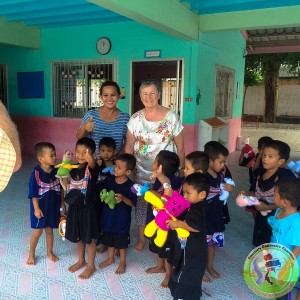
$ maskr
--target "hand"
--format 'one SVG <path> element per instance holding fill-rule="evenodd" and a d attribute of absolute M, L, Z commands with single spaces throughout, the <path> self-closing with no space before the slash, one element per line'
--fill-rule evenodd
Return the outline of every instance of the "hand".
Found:
<path fill-rule="evenodd" d="M 84 127 L 87 132 L 92 132 L 94 129 L 93 117 L 91 116 L 89 120 L 84 124 Z"/>
<path fill-rule="evenodd" d="M 36 218 L 40 219 L 40 218 L 44 217 L 42 210 L 39 208 L 38 208 L 34 210 L 34 214 Z"/>
<path fill-rule="evenodd" d="M 173 190 L 170 184 L 164 184 L 164 194 L 169 197 L 171 197 L 173 192 Z"/>
<path fill-rule="evenodd" d="M 167 228 L 171 229 L 172 230 L 176 229 L 178 226 L 177 225 L 177 221 L 169 220 L 167 220 L 166 223 Z"/>
<path fill-rule="evenodd" d="M 123 201 L 124 197 L 122 194 L 116 193 L 115 196 L 116 201 L 119 203 L 122 201 Z"/>
<path fill-rule="evenodd" d="M 230 192 L 232 192 L 234 190 L 234 186 L 229 184 L 223 183 L 224 190 Z"/>

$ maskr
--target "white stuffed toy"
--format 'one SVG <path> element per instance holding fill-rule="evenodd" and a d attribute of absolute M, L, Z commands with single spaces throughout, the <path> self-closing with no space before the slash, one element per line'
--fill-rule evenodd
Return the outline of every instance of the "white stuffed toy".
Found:
<path fill-rule="evenodd" d="M 225 190 L 224 189 L 224 185 L 225 184 L 221 183 L 220 188 L 221 189 L 221 193 L 219 197 L 219 200 L 224 202 L 224 206 L 225 205 L 229 196 L 229 192 Z M 229 184 L 233 186 L 235 186 L 235 184 L 233 180 L 231 179 L 233 178 L 224 178 L 224 182 L 227 184 Z"/>

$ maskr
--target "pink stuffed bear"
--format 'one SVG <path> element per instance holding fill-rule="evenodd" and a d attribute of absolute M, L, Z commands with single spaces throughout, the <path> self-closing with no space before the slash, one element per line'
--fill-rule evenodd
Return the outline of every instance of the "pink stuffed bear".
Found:
<path fill-rule="evenodd" d="M 190 207 L 190 203 L 184 198 L 176 191 L 173 191 L 172 196 L 168 199 L 165 205 L 162 200 L 153 193 L 150 190 L 145 193 L 144 199 L 158 210 L 158 212 L 154 220 L 147 224 L 145 228 L 144 233 L 148 238 L 153 237 L 157 232 L 154 242 L 158 247 L 163 247 L 166 241 L 167 237 L 168 230 L 166 222 L 168 220 L 176 220 L 175 216 L 176 217 L 183 213 L 186 209 Z M 175 229 L 177 232 L 179 237 L 183 239 L 187 238 L 189 236 L 189 232 L 187 230 L 180 228 Z"/>

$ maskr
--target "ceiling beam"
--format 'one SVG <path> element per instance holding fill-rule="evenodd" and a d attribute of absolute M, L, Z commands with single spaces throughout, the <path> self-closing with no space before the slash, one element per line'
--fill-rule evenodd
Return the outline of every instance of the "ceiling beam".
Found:
<path fill-rule="evenodd" d="M 88 1 L 124 16 L 137 22 L 183 40 L 198 40 L 198 15 L 178 1 L 170 0 L 153 0 L 149 1 L 131 0 L 88 0 Z"/>
<path fill-rule="evenodd" d="M 199 28 L 200 32 L 220 31 L 237 30 L 247 30 L 251 29 L 289 27 L 299 26 L 300 5 L 295 5 L 297 6 L 293 6 L 274 8 L 270 8 L 258 10 L 239 11 L 235 12 L 223 13 L 215 14 L 199 15 Z"/>
<path fill-rule="evenodd" d="M 0 16 L 0 44 L 7 44 L 11 46 L 17 46 L 38 49 L 41 47 L 41 36 L 40 29 L 37 27 L 30 26 L 32 27 L 25 26 L 20 22 L 7 22 Z"/>

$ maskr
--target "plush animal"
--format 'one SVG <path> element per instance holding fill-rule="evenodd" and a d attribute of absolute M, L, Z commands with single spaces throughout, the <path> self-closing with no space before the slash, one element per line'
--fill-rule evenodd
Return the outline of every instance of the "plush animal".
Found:
<path fill-rule="evenodd" d="M 61 163 L 55 166 L 55 168 L 58 168 L 56 176 L 58 178 L 65 178 L 69 177 L 71 169 L 78 168 L 78 165 L 73 165 L 72 163 L 72 159 L 73 155 L 69 150 L 65 150 L 63 155 L 63 159 Z"/>
<path fill-rule="evenodd" d="M 300 161 L 295 161 L 297 162 L 291 161 L 287 164 L 287 165 L 290 170 L 293 171 L 293 172 L 297 178 L 298 176 L 299 178 L 298 174 L 300 171 Z"/>
<path fill-rule="evenodd" d="M 113 175 L 114 173 L 114 165 L 107 167 L 102 170 L 103 173 L 111 172 L 109 173 Z"/>
<path fill-rule="evenodd" d="M 260 203 L 258 198 L 253 196 L 247 196 L 241 193 L 240 193 L 236 199 L 236 204 L 241 207 L 250 206 L 259 205 Z M 264 216 L 266 216 L 272 210 L 269 210 L 265 211 L 261 211 L 260 213 Z"/>
<path fill-rule="evenodd" d="M 221 201 L 224 201 L 224 205 L 225 205 L 229 196 L 229 192 L 225 190 L 224 191 L 224 187 L 223 183 L 221 183 L 220 188 L 221 189 L 221 193 L 219 197 L 220 202 Z M 235 186 L 235 185 L 234 181 L 230 178 L 225 178 L 223 179 L 226 184 L 231 184 L 229 185 Z"/>
<path fill-rule="evenodd" d="M 156 236 L 153 242 L 159 247 L 163 247 L 166 241 L 169 228 L 167 226 L 166 221 L 171 220 L 176 220 L 175 216 L 178 216 L 186 209 L 190 207 L 190 203 L 184 198 L 176 191 L 173 191 L 172 195 L 168 201 L 164 204 L 162 200 L 153 193 L 151 191 L 147 191 L 144 196 L 145 201 L 149 203 L 156 208 L 158 212 L 154 220 L 147 224 L 144 231 L 145 236 L 149 238 L 153 237 L 156 232 Z M 176 228 L 177 234 L 180 239 L 185 239 L 191 234 L 187 230 L 180 228 Z"/>
<path fill-rule="evenodd" d="M 115 192 L 112 190 L 108 192 L 106 189 L 104 189 L 100 192 L 100 196 L 101 202 L 107 203 L 106 204 L 108 205 L 110 209 L 114 209 L 116 204 L 120 203 L 116 200 L 115 196 Z"/>
<path fill-rule="evenodd" d="M 62 238 L 62 240 L 65 240 L 66 224 L 66 218 L 65 216 L 61 216 L 60 221 L 58 227 L 58 232 L 59 234 Z"/>
<path fill-rule="evenodd" d="M 244 155 L 245 157 L 250 158 L 254 157 L 255 155 L 255 153 L 253 149 L 249 144 L 245 144 L 244 149 L 243 147 Z"/>
<path fill-rule="evenodd" d="M 147 183 L 146 181 L 143 185 L 139 184 L 133 184 L 133 186 L 131 188 L 132 192 L 136 194 L 137 196 L 141 196 L 145 195 L 146 191 L 148 191 L 150 189 L 148 181 Z"/>

